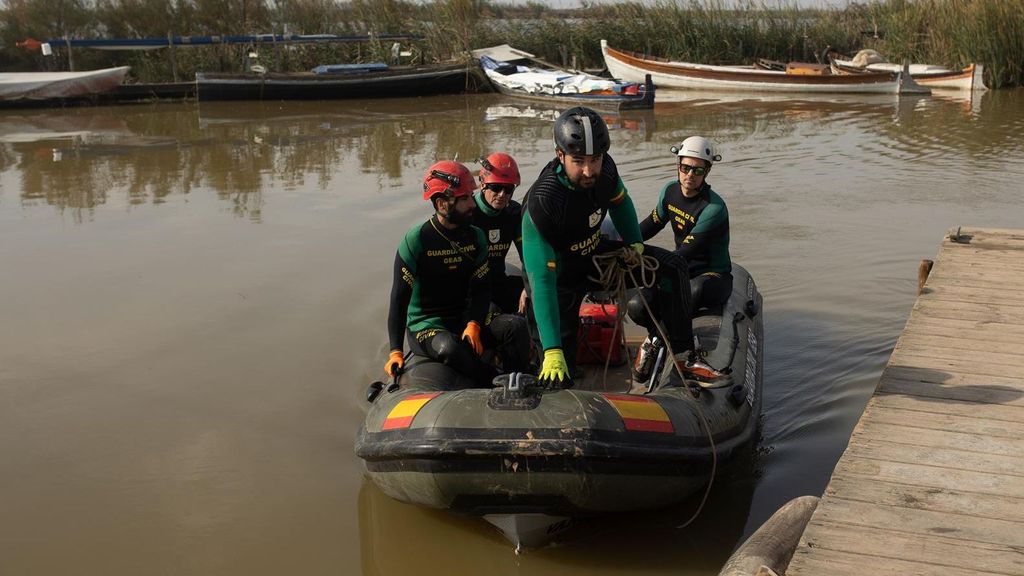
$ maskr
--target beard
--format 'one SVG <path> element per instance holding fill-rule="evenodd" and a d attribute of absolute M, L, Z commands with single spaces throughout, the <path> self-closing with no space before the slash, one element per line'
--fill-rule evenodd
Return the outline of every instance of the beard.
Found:
<path fill-rule="evenodd" d="M 447 220 L 454 225 L 460 227 L 471 224 L 473 220 L 473 209 L 466 212 L 459 212 L 452 207 L 446 216 Z"/>

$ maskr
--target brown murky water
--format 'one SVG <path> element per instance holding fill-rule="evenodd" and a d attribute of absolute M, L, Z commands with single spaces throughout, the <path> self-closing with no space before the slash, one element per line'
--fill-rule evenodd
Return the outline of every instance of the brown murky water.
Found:
<path fill-rule="evenodd" d="M 734 546 L 790 497 L 822 491 L 914 302 L 917 262 L 934 255 L 943 233 L 955 224 L 1024 228 L 1019 198 L 1024 167 L 1024 90 L 995 92 L 969 99 L 870 97 L 762 100 L 662 94 L 656 111 L 609 114 L 615 158 L 640 212 L 648 211 L 674 166 L 667 147 L 692 134 L 706 135 L 721 143 L 724 159 L 709 180 L 730 204 L 734 258 L 754 273 L 766 300 L 766 385 L 760 474 L 746 481 L 720 482 L 699 520 L 687 530 L 674 528 L 693 512 L 694 503 L 660 512 L 582 523 L 557 547 L 518 556 L 485 522 L 391 502 L 365 481 L 351 445 L 365 408 L 364 387 L 381 372 L 392 255 L 403 231 L 429 214 L 419 192 L 419 177 L 433 160 L 506 150 L 516 157 L 528 181 L 552 155 L 551 121 L 559 111 L 486 95 L 370 102 L 170 104 L 0 113 L 0 574 L 559 574 L 715 574 Z"/>

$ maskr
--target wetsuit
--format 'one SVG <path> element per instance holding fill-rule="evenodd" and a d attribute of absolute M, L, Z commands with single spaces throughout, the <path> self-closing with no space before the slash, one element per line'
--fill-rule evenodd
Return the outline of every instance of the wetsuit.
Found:
<path fill-rule="evenodd" d="M 473 224 L 484 232 L 488 245 L 488 278 L 491 284 L 491 298 L 502 313 L 517 314 L 520 297 L 523 289 L 523 281 L 521 276 L 509 276 L 506 272 L 505 260 L 509 249 L 514 245 L 522 262 L 522 207 L 518 202 L 511 200 L 505 208 L 499 211 L 492 208 L 484 200 L 481 193 L 474 197 L 478 209 L 474 213 Z"/>
<path fill-rule="evenodd" d="M 529 329 L 526 319 L 518 314 L 518 305 L 524 286 L 522 276 L 510 276 L 506 274 L 505 259 L 511 245 L 515 246 L 522 261 L 522 208 L 519 203 L 511 200 L 503 210 L 497 212 L 484 201 L 481 194 L 474 197 L 478 209 L 474 212 L 473 225 L 481 229 L 486 237 L 488 246 L 488 270 L 487 279 L 490 284 L 492 306 L 487 316 L 483 334 L 485 346 L 499 354 L 503 372 L 525 371 L 529 360 L 531 347 Z"/>
<path fill-rule="evenodd" d="M 460 337 L 466 323 L 473 320 L 483 327 L 490 303 L 486 238 L 483 232 L 474 226 L 464 226 L 454 229 L 443 228 L 436 215 L 425 223 L 412 227 L 402 240 L 396 254 L 388 323 L 391 350 L 401 350 L 403 335 L 408 338 L 410 350 L 443 363 L 470 377 L 480 385 L 489 385 L 496 372 L 494 368 L 482 361 Z"/>
<path fill-rule="evenodd" d="M 580 305 L 587 291 L 601 289 L 586 277 L 596 272 L 591 257 L 623 247 L 624 243 L 602 240 L 600 227 L 608 214 L 627 245 L 642 241 L 635 209 L 611 157 L 605 154 L 601 172 L 594 187 L 589 189 L 575 189 L 567 177 L 560 162 L 556 159 L 547 164 L 525 197 L 523 224 L 524 263 L 533 302 L 531 321 L 536 324 L 543 349 L 561 348 L 568 366 L 575 367 Z M 689 290 L 680 266 L 671 266 L 667 263 L 659 268 L 659 287 L 677 296 L 665 300 L 678 303 L 666 317 L 666 328 L 675 351 L 689 350 L 692 346 L 692 332 L 688 315 Z M 676 258 L 671 251 L 648 246 L 643 252 L 660 260 Z"/>
<path fill-rule="evenodd" d="M 694 309 L 704 306 L 713 306 L 724 303 L 728 299 L 732 288 L 731 261 L 729 253 L 729 224 L 728 211 L 724 200 L 705 182 L 696 196 L 689 198 L 683 195 L 678 180 L 665 185 L 656 206 L 640 225 L 643 238 L 649 240 L 671 222 L 675 241 L 676 252 L 687 260 Z"/>

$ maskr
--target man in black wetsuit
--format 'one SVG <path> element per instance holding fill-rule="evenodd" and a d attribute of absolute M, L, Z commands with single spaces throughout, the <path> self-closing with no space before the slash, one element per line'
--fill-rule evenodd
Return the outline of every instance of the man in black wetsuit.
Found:
<path fill-rule="evenodd" d="M 483 327 L 490 303 L 486 238 L 481 230 L 471 225 L 475 204 L 473 197 L 476 182 L 467 167 L 454 161 L 440 161 L 428 168 L 423 181 L 423 198 L 432 202 L 436 214 L 425 223 L 413 226 L 405 235 L 396 254 L 388 323 L 391 352 L 384 368 L 387 374 L 395 377 L 404 366 L 402 340 L 406 335 L 412 352 L 438 361 L 473 379 L 479 386 L 489 386 L 497 370 L 479 357 L 485 352 Z M 515 336 L 509 333 L 489 334 L 500 347 Z M 506 363 L 515 364 L 521 359 L 514 356 Z M 522 369 L 517 364 L 506 369 Z"/>
<path fill-rule="evenodd" d="M 505 260 L 510 248 L 514 245 L 522 262 L 522 206 L 511 197 L 521 181 L 519 169 L 514 159 L 506 153 L 496 152 L 480 160 L 482 166 L 479 175 L 481 190 L 475 197 L 477 207 L 472 224 L 483 230 L 488 242 L 488 277 L 491 282 L 491 299 L 502 313 L 525 315 L 525 294 L 522 276 L 510 276 L 506 273 Z"/>
<path fill-rule="evenodd" d="M 692 136 L 671 149 L 677 160 L 677 177 L 663 186 L 657 205 L 639 225 L 645 242 L 671 223 L 675 244 L 675 252 L 687 262 L 690 281 L 692 310 L 724 303 L 732 291 L 731 260 L 729 254 L 729 218 L 725 202 L 710 186 L 706 180 L 714 162 L 722 160 L 713 144 L 704 137 Z M 658 341 L 650 336 L 641 346 L 634 364 L 634 378 L 647 380 L 652 362 L 657 353 Z M 652 324 L 638 294 L 629 303 L 627 310 L 634 322 L 647 328 L 653 335 Z M 645 289 L 641 292 L 649 301 L 653 295 L 653 290 Z"/>
<path fill-rule="evenodd" d="M 689 285 L 683 272 L 686 266 L 670 265 L 675 256 L 671 251 L 643 245 L 635 209 L 612 158 L 607 154 L 611 140 L 605 122 L 595 111 L 584 107 L 574 107 L 562 113 L 554 124 L 555 158 L 546 165 L 525 198 L 523 224 L 524 263 L 533 302 L 531 319 L 536 325 L 544 352 L 540 381 L 556 385 L 571 386 L 571 371 L 575 364 L 580 306 L 586 291 L 601 289 L 586 277 L 594 271 L 592 256 L 620 249 L 624 244 L 601 239 L 601 223 L 608 214 L 625 243 L 639 253 L 655 257 L 660 262 L 657 285 L 662 296 L 663 322 L 678 364 L 684 369 L 691 362 L 692 332 L 689 315 Z"/>

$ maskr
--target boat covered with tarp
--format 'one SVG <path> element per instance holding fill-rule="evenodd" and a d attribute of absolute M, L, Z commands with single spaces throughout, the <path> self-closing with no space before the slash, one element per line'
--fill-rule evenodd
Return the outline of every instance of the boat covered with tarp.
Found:
<path fill-rule="evenodd" d="M 580 71 L 564 69 L 546 62 L 527 52 L 513 48 L 506 44 L 472 51 L 472 55 L 479 59 L 482 70 L 497 91 L 509 96 L 526 99 L 619 109 L 649 109 L 653 107 L 655 95 L 654 87 L 649 77 L 640 82 L 632 82 L 598 76 Z"/>
<path fill-rule="evenodd" d="M 738 454 L 748 453 L 756 441 L 763 383 L 763 345 L 762 300 L 752 277 L 740 266 L 734 265 L 734 287 L 730 299 L 722 306 L 699 311 L 693 327 L 707 362 L 725 375 L 708 382 L 682 379 L 673 362 L 663 362 L 647 383 L 591 377 L 571 388 L 544 388 L 532 376 L 517 374 L 498 376 L 492 389 L 480 389 L 442 364 L 413 356 L 400 377 L 384 386 L 370 386 L 371 405 L 355 441 L 356 454 L 364 460 L 369 478 L 395 500 L 486 518 L 518 546 L 542 545 L 574 518 L 664 507 L 681 502 L 699 491 Z"/>

